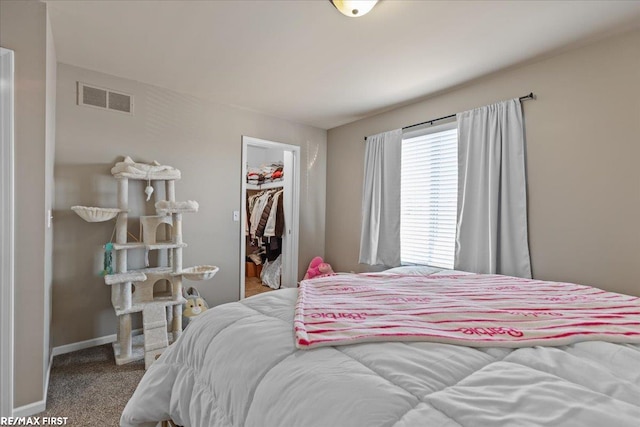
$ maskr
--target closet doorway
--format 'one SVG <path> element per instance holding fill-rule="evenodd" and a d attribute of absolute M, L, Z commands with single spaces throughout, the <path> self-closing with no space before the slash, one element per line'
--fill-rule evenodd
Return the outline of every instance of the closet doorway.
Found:
<path fill-rule="evenodd" d="M 246 290 L 247 277 L 252 281 L 263 281 L 262 286 L 273 288 L 297 287 L 298 261 L 300 163 L 300 147 L 246 136 L 242 136 L 242 184 L 241 188 L 240 233 L 241 248 L 240 255 L 240 300 L 248 296 Z M 263 280 L 259 279 L 263 272 Z"/>

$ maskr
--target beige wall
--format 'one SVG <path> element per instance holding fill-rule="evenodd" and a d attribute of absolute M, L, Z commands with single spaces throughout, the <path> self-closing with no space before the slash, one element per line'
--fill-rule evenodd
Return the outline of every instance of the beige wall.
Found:
<path fill-rule="evenodd" d="M 640 263 L 640 142 L 640 31 L 635 31 L 517 68 L 501 72 L 435 97 L 330 130 L 328 134 L 326 257 L 336 270 L 366 270 L 366 266 L 358 264 L 364 148 L 363 137 L 369 135 L 534 92 L 538 99 L 524 102 L 528 157 L 529 222 L 530 244 L 534 278 L 573 281 L 640 296 L 637 268 Z"/>
<path fill-rule="evenodd" d="M 110 289 L 97 274 L 102 268 L 102 245 L 110 239 L 115 222 L 86 223 L 68 209 L 74 205 L 116 207 L 116 181 L 111 177 L 110 168 L 126 154 L 138 161 L 158 161 L 182 170 L 182 179 L 176 182 L 177 200 L 197 200 L 201 206 L 198 213 L 184 215 L 183 236 L 188 246 L 184 251 L 184 266 L 211 264 L 219 266 L 221 271 L 209 282 L 186 282 L 187 286 L 195 285 L 211 306 L 237 300 L 239 296 L 239 279 L 240 223 L 232 221 L 232 212 L 241 208 L 241 135 L 301 146 L 300 273 L 304 272 L 310 259 L 317 254 L 324 255 L 325 180 L 326 168 L 326 131 L 251 112 L 210 102 L 149 85 L 59 63 L 58 70 L 55 204 L 53 341 L 58 346 L 112 334 L 116 332 L 116 318 L 110 302 Z M 76 81 L 125 92 L 134 95 L 134 116 L 76 105 Z M 129 187 L 129 202 L 134 217 L 144 210 L 143 185 L 139 180 Z M 148 203 L 147 214 L 152 214 L 153 204 Z M 129 230 L 138 235 L 136 224 Z M 139 255 L 133 262 L 142 263 Z"/>
<path fill-rule="evenodd" d="M 49 360 L 49 317 L 51 274 L 51 229 L 47 228 L 45 213 L 51 205 L 53 147 L 54 143 L 53 122 L 55 115 L 55 70 L 55 54 L 48 25 L 46 5 L 40 2 L 4 1 L 0 2 L 0 45 L 15 51 L 15 291 L 14 406 L 19 407 L 44 400 L 44 383 Z"/>

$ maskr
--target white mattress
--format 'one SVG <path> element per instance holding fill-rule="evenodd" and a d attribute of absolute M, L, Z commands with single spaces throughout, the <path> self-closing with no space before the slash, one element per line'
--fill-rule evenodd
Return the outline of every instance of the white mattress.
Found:
<path fill-rule="evenodd" d="M 182 336 L 152 365 L 124 410 L 121 426 L 152 426 L 158 421 L 168 419 L 185 426 L 254 426 L 258 427 L 315 426 L 573 426 L 638 427 L 640 418 L 640 346 L 592 341 L 561 347 L 539 347 L 515 349 L 495 348 L 480 349 L 429 342 L 384 342 L 300 350 L 295 347 L 292 323 L 297 289 L 283 289 L 213 308 L 191 323 Z"/>

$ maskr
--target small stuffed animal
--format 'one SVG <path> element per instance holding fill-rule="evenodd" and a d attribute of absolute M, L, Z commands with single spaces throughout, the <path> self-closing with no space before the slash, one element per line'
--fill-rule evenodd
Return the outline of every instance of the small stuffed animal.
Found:
<path fill-rule="evenodd" d="M 313 258 L 309 265 L 308 269 L 304 277 L 304 280 L 311 279 L 317 277 L 322 277 L 335 274 L 330 264 L 324 262 L 322 258 L 318 256 Z"/>
<path fill-rule="evenodd" d="M 183 295 L 186 300 L 183 309 L 183 326 L 186 327 L 190 320 L 191 320 L 202 313 L 208 309 L 208 306 L 205 300 L 201 297 L 196 289 L 191 287 L 185 292 L 183 289 Z"/>

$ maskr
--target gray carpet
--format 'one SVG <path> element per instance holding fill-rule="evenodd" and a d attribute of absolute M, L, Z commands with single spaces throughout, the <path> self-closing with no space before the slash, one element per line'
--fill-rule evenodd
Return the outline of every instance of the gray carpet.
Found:
<path fill-rule="evenodd" d="M 67 426 L 80 426 L 84 427 L 101 426 L 118 426 L 121 413 L 144 373 L 144 360 L 120 366 L 116 365 L 111 344 L 107 344 L 54 357 L 50 378 L 47 400 L 47 409 L 37 416 L 60 417 L 68 417 Z"/>

